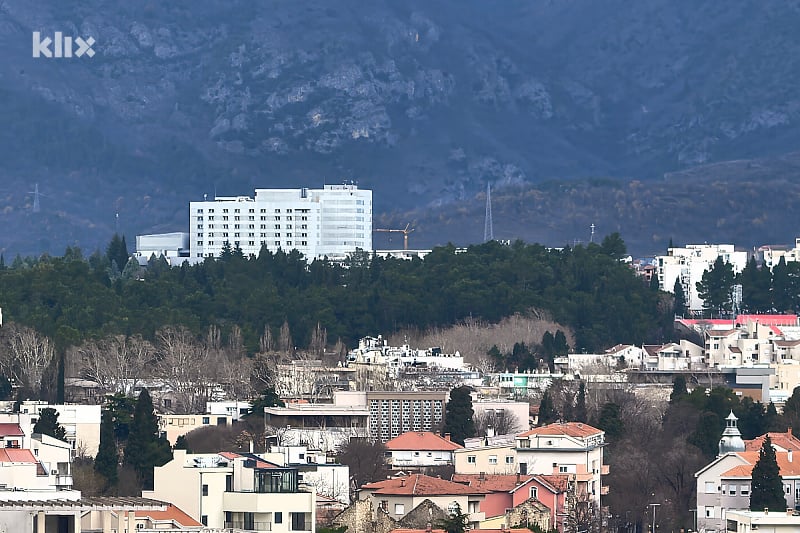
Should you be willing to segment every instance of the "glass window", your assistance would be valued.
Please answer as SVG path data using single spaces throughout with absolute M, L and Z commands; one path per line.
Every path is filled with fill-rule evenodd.
M 274 517 L 274 522 L 277 524 L 281 524 L 282 522 L 282 512 L 275 512 Z
M 467 460 L 468 464 L 475 464 L 476 462 L 476 456 L 474 455 L 469 455 L 468 457 L 467 455 Z
M 395 504 L 395 514 L 397 515 L 401 515 L 405 514 L 404 511 L 404 504 Z

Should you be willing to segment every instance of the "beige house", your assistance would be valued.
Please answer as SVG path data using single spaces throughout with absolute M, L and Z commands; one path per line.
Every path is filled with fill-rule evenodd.
M 474 528 L 487 517 L 479 510 L 480 504 L 487 494 L 486 490 L 473 488 L 466 485 L 419 474 L 415 474 L 367 484 L 360 488 L 358 500 L 369 499 L 376 512 L 383 511 L 395 520 L 399 520 L 425 500 L 429 500 L 434 504 L 446 512 L 451 512 L 458 508 L 469 515 L 470 526 Z
M 513 444 L 492 445 L 459 449 L 453 452 L 455 470 L 456 474 L 517 474 L 517 453 Z
M 314 493 L 301 491 L 299 487 L 297 468 L 285 467 L 266 461 L 257 455 L 226 452 L 215 454 L 188 454 L 182 450 L 175 450 L 173 460 L 161 467 L 155 467 L 154 491 L 143 491 L 143 497 L 166 501 L 182 509 L 190 516 L 210 528 L 237 528 L 251 531 L 292 532 L 314 531 L 316 507 Z
M 174 445 L 178 437 L 183 436 L 196 429 L 215 426 L 230 426 L 233 422 L 233 416 L 226 414 L 213 415 L 209 414 L 157 414 L 159 424 L 159 428 L 166 436 L 171 445 Z

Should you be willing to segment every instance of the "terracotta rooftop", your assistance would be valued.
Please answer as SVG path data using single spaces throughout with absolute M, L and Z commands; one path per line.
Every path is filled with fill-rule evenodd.
M 793 347 L 799 345 L 800 345 L 800 339 L 796 340 L 774 340 L 773 342 L 776 346 L 783 347 Z
M 750 478 L 752 474 L 752 470 L 759 457 L 759 452 L 753 451 L 737 452 L 738 456 L 745 460 L 749 464 L 736 466 L 721 474 L 723 478 L 733 477 L 740 478 Z M 793 477 L 800 476 L 800 455 L 793 456 L 791 461 L 789 461 L 789 452 L 776 452 L 776 457 L 780 471 L 781 477 Z
M 220 452 L 217 454 L 231 461 L 237 458 L 251 459 L 256 461 L 255 468 L 262 469 L 266 469 L 281 468 L 280 466 L 270 462 L 266 461 L 259 457 L 254 455 L 248 454 L 242 454 L 234 452 Z
M 375 494 L 392 495 L 429 496 L 449 495 L 486 494 L 487 490 L 474 488 L 463 484 L 432 477 L 421 474 L 410 475 L 367 484 L 361 487 L 362 490 L 372 490 Z
M 462 483 L 474 488 L 482 489 L 491 492 L 509 492 L 518 486 L 529 480 L 533 476 L 527 475 L 519 475 L 514 474 L 502 475 L 474 474 L 454 474 L 451 480 L 457 483 Z
M 569 476 L 566 474 L 550 474 L 548 475 L 539 475 L 535 476 L 537 481 L 543 482 L 559 492 L 564 492 L 568 489 L 569 481 Z
M 760 451 L 766 436 L 768 434 L 774 447 L 780 448 L 786 451 L 800 451 L 800 439 L 792 435 L 791 428 L 785 433 L 771 432 L 751 440 L 745 440 L 745 451 Z
M 195 520 L 177 507 L 171 504 L 169 504 L 164 511 L 146 510 L 148 511 L 135 511 L 135 516 L 138 518 L 149 518 L 153 521 L 160 522 L 168 521 L 183 527 L 203 527 L 203 525 Z
M 532 429 L 517 436 L 519 437 L 542 436 L 566 436 L 584 438 L 601 434 L 602 430 L 593 427 L 587 424 L 576 422 L 564 422 L 562 423 L 554 423 Z
M 411 450 L 430 451 L 450 451 L 462 448 L 462 446 L 452 441 L 448 438 L 444 438 L 431 432 L 406 432 L 386 442 L 385 446 L 387 450 L 394 450 L 398 451 L 403 450 L 407 451 Z
M 0 423 L 0 437 L 13 436 L 25 436 L 19 424 L 15 423 Z
M 37 460 L 31 451 L 27 449 L 11 448 L 0 448 L 0 463 L 25 463 L 38 464 Z

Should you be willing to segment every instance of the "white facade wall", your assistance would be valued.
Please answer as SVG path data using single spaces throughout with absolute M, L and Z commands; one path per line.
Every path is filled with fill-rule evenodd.
M 439 466 L 452 464 L 453 460 L 453 455 L 451 451 L 431 450 L 419 450 L 415 451 L 409 450 L 394 450 L 390 452 L 391 454 L 391 466 L 396 469 L 400 469 L 412 467 L 418 467 Z
M 233 197 L 217 197 L 214 201 L 190 202 L 190 245 L 192 258 L 218 257 L 227 241 L 233 249 L 238 244 L 245 256 L 257 256 L 264 244 L 271 252 L 297 250 L 309 259 L 324 257 L 341 258 L 358 249 L 372 251 L 372 191 L 360 189 L 355 185 L 325 185 L 323 189 L 256 189 L 254 198 L 245 196 Z
M 688 245 L 684 248 L 675 247 L 668 250 L 668 255 L 656 257 L 659 282 L 660 289 L 667 292 L 673 292 L 675 281 L 679 278 L 687 299 L 687 305 L 691 311 L 702 311 L 703 303 L 696 289 L 696 283 L 701 281 L 703 273 L 711 268 L 716 259 L 721 256 L 724 261 L 731 264 L 735 273 L 741 272 L 747 264 L 748 252 L 736 252 L 733 245 L 725 244 L 717 245 L 702 244 L 704 245 Z
M 81 450 L 92 457 L 96 456 L 99 448 L 100 434 L 101 412 L 102 407 L 98 405 L 78 405 L 64 404 L 60 405 L 37 402 L 24 402 L 20 408 L 21 413 L 32 415 L 31 423 L 35 423 L 32 418 L 37 418 L 40 412 L 46 408 L 52 408 L 59 413 L 58 422 L 66 430 L 67 440 L 74 450 Z

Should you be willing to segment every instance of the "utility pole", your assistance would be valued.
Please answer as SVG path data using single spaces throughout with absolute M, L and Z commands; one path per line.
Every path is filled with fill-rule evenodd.
M 649 506 L 652 507 L 652 520 L 651 533 L 655 533 L 656 523 L 656 511 L 657 507 L 661 505 L 660 503 L 650 503 Z

